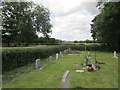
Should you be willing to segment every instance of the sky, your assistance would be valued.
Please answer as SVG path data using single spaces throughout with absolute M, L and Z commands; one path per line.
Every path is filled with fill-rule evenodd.
M 35 3 L 41 4 L 50 10 L 51 15 L 50 16 L 52 26 L 53 24 L 51 37 L 54 38 L 63 40 L 72 41 L 78 40 L 78 41 L 82 40 L 86 40 L 87 39 L 92 40 L 91 34 L 90 31 L 90 24 L 91 22 L 94 18 L 99 12 L 96 7 L 97 2 L 95 1 L 97 0 L 92 1 L 88 0 L 34 0 Z

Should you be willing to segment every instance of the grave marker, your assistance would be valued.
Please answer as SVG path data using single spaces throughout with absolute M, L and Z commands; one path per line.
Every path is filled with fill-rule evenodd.
M 59 57 L 58 56 L 58 53 L 56 53 L 56 61 Z
M 54 58 L 51 56 L 49 56 L 49 60 L 52 60 Z
M 60 50 L 59 57 L 60 58 L 62 58 L 62 54 Z
M 117 58 L 116 51 L 114 51 L 114 58 Z
M 63 76 L 62 81 L 62 88 L 70 88 L 70 71 L 68 69 Z
M 66 54 L 66 50 L 63 51 L 64 55 Z
M 70 48 L 68 49 L 69 51 L 70 54 L 70 50 L 71 50 Z
M 35 66 L 36 64 L 36 69 L 39 70 L 43 69 L 40 67 L 42 66 L 41 61 L 40 59 L 36 59 Z

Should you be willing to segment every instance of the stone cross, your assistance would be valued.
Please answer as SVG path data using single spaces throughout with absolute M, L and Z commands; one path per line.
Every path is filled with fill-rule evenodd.
M 40 67 L 42 66 L 41 61 L 40 59 L 36 59 L 35 66 L 36 64 L 36 69 L 39 70 L 43 69 Z
M 56 61 L 59 57 L 58 56 L 58 53 L 56 53 Z
M 70 71 L 68 69 L 64 74 L 62 80 L 62 88 L 70 88 Z
M 114 51 L 114 58 L 117 58 L 116 51 Z

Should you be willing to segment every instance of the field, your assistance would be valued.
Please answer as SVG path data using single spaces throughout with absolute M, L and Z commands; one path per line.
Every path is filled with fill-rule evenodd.
M 83 45 L 81 44 L 86 45 L 101 45 L 98 43 L 71 43 L 77 45 Z
M 118 59 L 114 58 L 113 57 L 113 53 L 107 52 L 96 52 L 96 60 L 99 61 L 106 63 L 104 64 L 100 64 L 100 70 L 91 72 L 86 71 L 84 72 L 76 72 L 76 70 L 80 70 L 82 67 L 82 65 L 85 61 L 85 56 L 87 56 L 87 52 L 83 51 L 82 51 L 80 55 L 81 56 L 72 56 L 66 55 L 63 59 L 59 60 L 55 60 L 52 62 L 45 65 L 43 70 L 39 71 L 35 70 L 33 70 L 29 73 L 23 75 L 19 77 L 18 77 L 10 82 L 4 85 L 3 84 L 3 88 L 61 88 L 61 82 L 63 75 L 66 71 L 67 70 L 69 70 L 71 74 L 70 81 L 70 87 L 73 88 L 118 88 Z M 95 58 L 95 52 L 91 52 L 93 61 Z M 78 64 L 78 66 L 74 66 L 73 64 Z

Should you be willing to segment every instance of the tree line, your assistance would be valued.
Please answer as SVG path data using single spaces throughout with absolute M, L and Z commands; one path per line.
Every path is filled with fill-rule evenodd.
M 91 29 L 92 36 L 94 40 L 94 41 L 98 41 L 103 43 L 105 45 L 111 48 L 111 49 L 118 50 L 118 47 L 120 44 L 119 40 L 120 42 L 120 1 L 118 2 L 98 2 L 97 7 L 99 9 L 100 13 L 92 20 Z
M 52 26 L 50 22 L 50 14 L 49 10 L 42 5 L 38 5 L 32 2 L 2 2 L 2 4 L 1 8 L 0 8 L 2 12 L 1 17 L 2 15 L 2 42 L 7 44 L 9 47 L 12 44 L 16 45 L 15 46 L 19 44 L 19 45 L 24 44 L 27 46 L 31 43 L 35 42 L 39 39 L 38 36 L 39 33 L 42 33 L 44 37 L 44 38 L 48 38 L 51 36 L 49 35 L 52 31 L 51 28 Z M 52 41 L 52 38 L 51 39 Z

